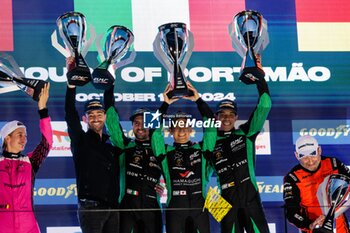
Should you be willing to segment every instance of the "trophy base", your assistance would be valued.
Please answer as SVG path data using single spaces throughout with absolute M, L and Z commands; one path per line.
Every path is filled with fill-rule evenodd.
M 17 86 L 19 88 L 24 92 L 33 98 L 33 100 L 38 101 L 39 101 L 39 97 L 41 93 L 42 88 L 44 88 L 45 84 L 49 83 L 48 82 L 41 80 L 31 79 L 27 78 L 23 78 L 13 77 L 13 81 Z
M 184 96 L 193 96 L 194 94 L 194 93 L 186 88 L 187 89 L 175 89 L 167 93 L 167 95 L 169 99 L 174 98 L 182 98 Z
M 92 73 L 92 82 L 93 86 L 97 89 L 104 90 L 108 90 L 113 85 L 115 80 L 111 73 L 106 69 L 96 68 Z
M 87 83 L 91 81 L 91 76 L 90 69 L 87 67 L 80 67 L 78 66 L 67 72 L 67 76 L 68 82 L 70 85 L 79 86 L 83 86 L 87 84 Z
M 45 84 L 49 83 L 48 82 L 40 80 L 34 88 L 34 92 L 32 98 L 34 99 L 32 100 L 39 101 L 39 97 L 41 93 L 41 89 L 44 88 Z
M 333 230 L 329 230 L 322 227 L 320 228 L 316 228 L 311 232 L 316 233 L 333 233 Z
M 243 69 L 239 78 L 242 82 L 248 85 L 253 84 L 255 84 L 265 77 L 265 73 L 261 68 L 257 67 L 247 67 Z

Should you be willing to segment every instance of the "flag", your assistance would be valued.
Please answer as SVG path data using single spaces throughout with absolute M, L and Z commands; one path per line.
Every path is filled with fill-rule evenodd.
M 232 205 L 225 200 L 219 193 L 218 191 L 218 187 L 216 186 L 215 188 L 209 187 L 209 188 L 205 202 L 204 207 L 205 208 L 210 212 L 217 222 L 221 222 L 225 215 L 229 212 L 232 207 Z
M 350 1 L 346 0 L 323 1 L 315 0 L 296 0 L 296 15 L 297 23 L 298 43 L 299 51 L 350 51 L 350 13 L 349 15 L 350 7 Z
M 98 34 L 106 32 L 109 26 L 116 25 L 122 25 L 128 27 L 133 33 L 135 37 L 134 44 L 135 51 L 148 52 L 153 51 L 152 45 L 158 31 L 160 25 L 172 22 L 180 22 L 185 23 L 194 35 L 194 51 L 213 51 L 217 52 L 224 51 L 233 51 L 228 31 L 228 26 L 234 15 L 240 11 L 245 9 L 245 0 L 146 0 L 121 0 L 117 1 L 109 0 L 101 0 L 98 5 L 94 0 L 74 0 L 74 10 L 81 12 L 86 16 L 87 22 L 93 24 Z
M 0 0 L 1 11 L 0 18 L 0 51 L 13 51 L 13 27 L 12 6 L 12 0 Z

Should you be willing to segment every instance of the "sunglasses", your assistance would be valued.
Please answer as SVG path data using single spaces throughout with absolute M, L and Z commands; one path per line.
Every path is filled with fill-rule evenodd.
M 301 159 L 306 156 L 316 156 L 317 154 L 317 150 L 316 150 L 312 152 L 307 154 L 298 153 L 298 159 Z

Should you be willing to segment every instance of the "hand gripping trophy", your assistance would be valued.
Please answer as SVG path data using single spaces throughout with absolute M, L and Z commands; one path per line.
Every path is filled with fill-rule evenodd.
M 91 79 L 91 75 L 89 67 L 84 59 L 92 42 L 95 38 L 95 31 L 91 26 L 90 30 L 91 34 L 90 39 L 86 42 L 86 20 L 84 15 L 78 12 L 67 12 L 59 17 L 56 22 L 61 37 L 65 45 L 65 49 L 60 45 L 57 40 L 57 34 L 55 30 L 51 36 L 51 41 L 53 46 L 62 54 L 66 57 L 71 57 L 72 55 L 75 59 L 75 66 L 72 70 L 67 73 L 68 83 L 72 85 L 81 86 L 86 85 Z
M 0 93 L 4 93 L 6 92 L 20 89 L 21 90 L 30 96 L 36 101 L 38 101 L 40 96 L 41 90 L 48 82 L 41 80 L 25 78 L 25 76 L 20 69 L 13 57 L 4 53 L 0 53 L 0 84 L 3 88 L 0 89 Z
M 235 50 L 243 59 L 240 76 L 239 79 L 246 84 L 252 84 L 259 80 L 259 79 L 264 78 L 265 74 L 261 66 L 257 62 L 257 54 L 261 54 L 262 50 L 266 48 L 269 42 L 269 39 L 267 31 L 267 21 L 263 18 L 261 14 L 256 11 L 249 10 L 247 11 L 243 11 L 235 15 L 232 22 L 229 25 L 229 33 L 232 41 L 232 45 Z
M 133 62 L 136 56 L 136 52 L 132 50 L 128 57 L 126 56 L 134 40 L 133 33 L 127 28 L 123 26 L 116 25 L 110 27 L 107 31 L 104 43 L 104 51 L 102 51 L 100 44 L 101 36 L 98 36 L 96 40 L 96 45 L 99 55 L 99 60 L 102 62 L 94 70 L 92 74 L 92 84 L 98 89 L 106 90 L 114 84 L 115 78 L 115 72 L 117 68 L 124 66 Z M 123 60 L 121 59 L 126 58 Z
M 334 174 L 325 178 L 325 179 L 319 186 L 317 194 L 318 199 L 324 215 L 326 216 L 322 226 L 313 230 L 314 233 L 333 233 L 333 223 L 335 218 L 336 218 L 349 208 L 350 201 L 349 197 L 350 187 L 350 178 L 344 175 L 340 174 Z
M 170 23 L 159 26 L 159 31 L 153 43 L 154 54 L 156 57 L 167 70 L 170 74 L 170 82 L 172 89 L 168 94 L 169 98 L 175 97 L 180 98 L 183 96 L 189 96 L 193 94 L 188 89 L 186 83 L 186 79 L 183 73 L 184 69 L 185 69 L 193 50 L 194 45 L 193 36 L 191 32 L 187 29 L 186 24 L 182 23 Z

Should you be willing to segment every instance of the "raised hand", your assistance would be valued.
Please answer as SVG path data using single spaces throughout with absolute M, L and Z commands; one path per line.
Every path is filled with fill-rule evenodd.
M 263 69 L 261 61 L 261 55 L 260 54 L 256 54 L 255 56 L 256 58 L 257 66 L 261 69 Z
M 41 92 L 39 96 L 38 106 L 39 110 L 41 110 L 47 107 L 46 106 L 49 96 L 49 93 L 50 83 L 47 83 L 41 90 Z
M 170 99 L 167 94 L 173 89 L 171 88 L 170 84 L 168 84 L 165 89 L 163 93 L 164 102 L 165 102 L 170 105 L 171 104 L 178 100 L 180 99 L 178 97 L 174 97 Z
M 191 96 L 183 96 L 184 99 L 187 99 L 195 102 L 196 101 L 200 98 L 198 91 L 196 90 L 192 84 L 188 81 L 185 83 L 187 84 L 188 90 L 193 92 L 193 95 Z
M 75 63 L 75 58 L 73 57 L 69 57 L 67 58 L 66 59 L 66 64 L 67 72 L 71 71 L 74 67 L 75 69 L 76 64 Z M 70 88 L 75 88 L 75 85 L 72 85 L 67 82 L 67 86 Z
M 154 188 L 155 190 L 159 196 L 162 196 L 165 190 L 165 186 L 164 188 L 159 182 L 158 184 L 156 184 Z
M 325 219 L 325 216 L 324 215 L 320 215 L 314 222 L 309 225 L 310 230 L 311 229 L 316 229 L 314 228 L 318 227 L 322 226 Z

